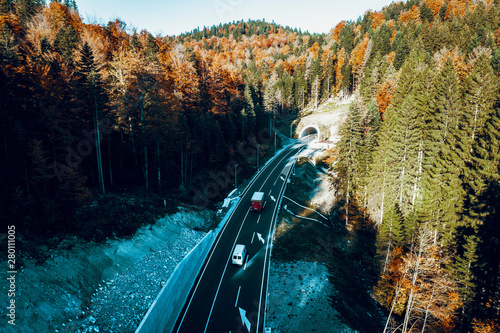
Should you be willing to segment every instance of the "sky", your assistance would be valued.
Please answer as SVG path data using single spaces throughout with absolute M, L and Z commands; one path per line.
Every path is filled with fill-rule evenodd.
M 110 0 L 76 0 L 79 12 L 86 23 L 91 23 L 95 22 L 105 24 L 111 20 L 118 18 L 125 22 L 128 29 L 146 30 L 155 35 L 178 35 L 192 30 L 198 27 L 217 25 L 221 23 L 251 19 L 277 23 L 283 26 L 288 26 L 312 33 L 327 33 L 338 23 L 343 20 L 355 20 L 369 10 L 379 10 L 390 4 L 393 0 L 256 0 L 146 0 L 138 1 Z

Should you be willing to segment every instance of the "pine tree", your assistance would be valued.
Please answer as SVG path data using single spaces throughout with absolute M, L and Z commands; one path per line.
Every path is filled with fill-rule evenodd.
M 75 0 L 64 0 L 64 4 L 69 8 L 71 8 L 78 11 L 78 8 Z
M 16 6 L 17 13 L 22 22 L 25 23 L 44 5 L 44 1 L 42 0 L 17 0 L 15 8 Z
M 394 117 L 393 138 L 387 143 L 391 145 L 390 152 L 390 163 L 395 173 L 394 178 L 395 183 L 388 186 L 394 186 L 397 202 L 403 216 L 408 216 L 415 208 L 415 198 L 418 194 L 418 190 L 421 186 L 419 180 L 420 176 L 419 165 L 420 149 L 423 136 L 422 130 L 421 117 L 416 109 L 414 101 L 410 94 L 403 102 L 399 110 L 396 111 Z
M 384 270 L 389 263 L 390 255 L 395 247 L 404 247 L 404 237 L 401 213 L 400 212 L 396 204 L 390 207 L 384 214 L 383 221 L 379 227 L 377 235 L 377 251 L 380 257 L 384 257 Z
M 103 140 L 102 131 L 100 128 L 100 123 L 102 119 L 102 112 L 104 100 L 104 92 L 100 76 L 95 67 L 93 54 L 91 49 L 87 42 L 85 42 L 80 52 L 80 58 L 77 65 L 78 67 L 79 77 L 80 99 L 82 103 L 82 108 L 86 115 L 85 119 L 93 119 L 94 137 L 96 150 L 97 170 L 99 186 L 102 193 L 105 193 L 104 175 L 102 159 L 102 154 L 101 141 Z
M 489 182 L 487 187 L 479 199 L 476 209 L 477 214 L 481 217 L 482 224 L 479 228 L 477 235 L 479 241 L 476 250 L 477 262 L 473 269 L 475 289 L 474 292 L 475 297 L 472 306 L 472 317 L 485 321 L 498 319 L 498 309 L 500 305 L 500 258 L 498 254 L 500 250 L 500 217 L 500 187 L 498 184 L 498 170 L 497 176 Z
M 74 58 L 74 54 L 79 38 L 77 33 L 72 25 L 69 25 L 65 30 L 62 26 L 56 34 L 54 42 L 54 49 L 61 54 L 64 60 L 71 64 L 73 63 Z
M 433 13 L 425 1 L 424 1 L 420 7 L 420 18 L 422 22 L 425 22 L 432 23 L 434 19 Z
M 457 290 L 461 297 L 462 301 L 462 307 L 461 320 L 463 326 L 470 322 L 472 318 L 470 319 L 472 302 L 475 297 L 476 288 L 473 270 L 477 263 L 477 256 L 476 251 L 478 243 L 478 239 L 475 235 L 471 235 L 465 237 L 465 244 L 463 247 L 463 254 L 455 257 L 454 262 L 448 265 L 448 270 L 454 277 L 458 284 L 457 286 Z
M 2 0 L 0 3 L 0 14 L 3 15 L 8 14 L 14 12 L 15 9 L 14 2 L 13 0 Z
M 492 111 L 498 95 L 498 80 L 495 76 L 490 65 L 489 60 L 486 55 L 482 54 L 474 65 L 473 71 L 467 78 L 464 84 L 464 96 L 465 106 L 464 119 L 461 120 L 462 127 L 460 133 L 461 138 L 457 138 L 458 145 L 462 153 L 464 154 L 462 158 L 467 161 L 470 160 L 470 155 L 473 145 L 482 131 L 487 118 Z
M 434 79 L 435 89 L 431 98 L 431 108 L 426 118 L 427 125 L 426 134 L 426 157 L 424 165 L 425 169 L 424 174 L 424 204 L 422 208 L 426 213 L 426 219 L 432 222 L 437 231 L 443 233 L 443 244 L 450 242 L 463 208 L 464 193 L 460 176 L 460 170 L 464 167 L 464 162 L 460 157 L 455 148 L 457 144 L 456 136 L 460 123 L 462 108 L 459 89 L 459 83 L 450 59 L 448 59 L 442 70 Z
M 337 184 L 336 189 L 337 193 L 341 194 L 345 201 L 344 203 L 346 216 L 346 224 L 348 224 L 349 218 L 349 207 L 351 199 L 356 192 L 360 183 L 359 172 L 360 164 L 359 166 L 360 151 L 362 147 L 361 116 L 358 102 L 353 102 L 350 106 L 347 118 L 341 129 L 341 140 L 338 144 L 338 159 L 335 168 L 339 174 L 340 183 Z

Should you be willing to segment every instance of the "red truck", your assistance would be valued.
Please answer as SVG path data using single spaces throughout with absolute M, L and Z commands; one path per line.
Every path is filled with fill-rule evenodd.
M 254 192 L 254 193 L 251 199 L 251 210 L 254 211 L 261 211 L 264 205 L 264 193 L 262 192 Z

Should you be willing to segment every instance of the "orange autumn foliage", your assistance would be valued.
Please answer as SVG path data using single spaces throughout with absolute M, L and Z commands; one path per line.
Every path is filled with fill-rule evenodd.
M 343 76 L 341 72 L 341 70 L 346 60 L 347 62 L 347 59 L 348 61 L 346 52 L 344 48 L 342 48 L 342 49 L 338 51 L 337 58 L 336 67 L 335 65 L 336 79 L 336 89 L 339 90 L 341 86 L 343 78 Z
M 332 38 L 336 41 L 339 42 L 340 40 L 339 41 L 340 34 L 342 30 L 346 25 L 346 23 L 345 21 L 341 21 L 341 22 L 337 24 L 333 30 L 332 34 Z
M 467 0 L 452 0 L 448 2 L 445 18 L 458 16 L 464 17 L 467 10 L 468 9 L 472 12 L 473 12 L 476 5 L 471 3 Z
M 441 70 L 449 57 L 452 60 L 454 67 L 460 81 L 463 81 L 468 74 L 470 70 L 468 65 L 464 56 L 460 54 L 458 48 L 451 50 L 444 48 L 434 54 L 433 58 L 435 62 L 438 69 Z
M 494 2 L 494 0 L 483 0 L 483 2 L 487 11 L 493 6 Z
M 80 31 L 82 24 L 81 19 L 78 13 L 74 10 L 69 9 L 68 7 L 56 1 L 52 1 L 48 8 L 48 14 L 50 18 L 50 21 L 53 25 L 53 29 L 57 30 L 61 28 L 65 28 L 71 24 L 76 31 Z
M 500 332 L 500 324 L 498 320 L 489 320 L 485 322 L 475 319 L 474 319 L 472 325 L 473 323 L 473 333 L 491 333 Z
M 316 41 L 311 47 L 309 50 L 312 54 L 315 60 L 317 58 L 320 47 L 318 43 Z
M 428 6 L 431 10 L 432 12 L 434 17 L 437 17 L 439 11 L 446 1 L 444 0 L 426 0 L 427 7 Z
M 392 35 L 390 39 L 391 44 L 392 44 L 396 36 L 397 32 L 398 31 L 394 30 L 392 31 Z
M 391 105 L 392 100 L 394 97 L 395 87 L 395 83 L 393 79 L 388 79 L 383 83 L 378 85 L 378 91 L 375 97 L 379 111 L 381 115 L 381 119 L 384 120 L 384 114 L 389 105 Z
M 23 28 L 20 21 L 18 17 L 13 15 L 4 15 L 0 16 L 0 26 L 7 26 L 10 31 L 16 36 L 20 36 L 23 32 Z
M 390 52 L 390 53 L 386 55 L 386 60 L 388 64 L 392 64 L 392 63 L 394 59 L 396 54 L 395 51 L 394 51 Z
M 406 24 L 411 21 L 415 22 L 416 24 L 420 23 L 420 12 L 417 6 L 415 4 L 411 9 L 405 12 L 402 12 L 399 17 L 399 21 L 404 24 Z
M 392 30 L 394 30 L 395 26 L 395 21 L 391 19 L 391 20 L 386 21 L 387 26 Z M 396 32 L 392 33 L 395 34 L 395 33 Z
M 370 18 L 372 21 L 371 25 L 373 30 L 375 30 L 382 25 L 385 21 L 385 15 L 381 12 L 373 12 L 375 13 L 371 13 Z
M 364 59 L 365 55 L 368 45 L 370 39 L 368 34 L 366 32 L 365 35 L 360 43 L 355 47 L 351 53 L 351 56 L 349 60 L 349 64 L 355 77 L 359 77 L 363 74 L 361 73 L 364 62 Z

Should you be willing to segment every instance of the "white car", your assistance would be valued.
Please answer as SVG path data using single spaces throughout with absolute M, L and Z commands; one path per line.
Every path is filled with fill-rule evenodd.
M 233 252 L 232 258 L 232 262 L 233 264 L 241 266 L 244 263 L 247 251 L 245 245 L 237 244 Z

